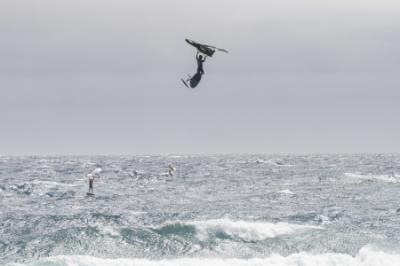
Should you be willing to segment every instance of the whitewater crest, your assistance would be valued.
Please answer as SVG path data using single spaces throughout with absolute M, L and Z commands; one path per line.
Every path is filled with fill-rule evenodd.
M 400 177 L 396 175 L 377 175 L 367 174 L 367 175 L 356 173 L 344 173 L 345 176 L 356 179 L 372 181 L 374 180 L 383 182 L 394 183 L 400 183 Z
M 185 222 L 189 225 L 193 225 L 196 229 L 197 237 L 201 240 L 207 239 L 219 233 L 223 233 L 233 238 L 238 238 L 245 241 L 260 241 L 269 238 L 273 238 L 282 235 L 293 234 L 293 233 L 309 229 L 322 229 L 321 227 L 308 225 L 304 225 L 290 224 L 281 222 L 279 223 L 259 222 L 241 221 L 243 220 L 236 221 L 226 218 L 221 219 L 214 219 L 202 221 Z
M 302 252 L 296 254 L 292 254 L 286 257 L 276 254 L 270 256 L 265 258 L 258 258 L 244 259 L 230 258 L 226 259 L 220 258 L 183 258 L 155 260 L 131 258 L 105 259 L 88 256 L 60 256 L 43 259 L 32 263 L 24 264 L 7 264 L 7 266 L 94 266 L 92 265 L 101 266 L 205 266 L 265 266 L 269 265 L 280 266 L 396 266 L 400 265 L 400 254 L 392 254 L 366 246 L 361 249 L 356 256 L 352 256 L 345 254 L 335 253 L 313 254 Z

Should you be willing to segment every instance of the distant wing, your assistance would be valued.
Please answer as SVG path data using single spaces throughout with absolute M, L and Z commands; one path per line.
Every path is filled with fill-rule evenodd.
M 93 176 L 94 177 L 100 177 L 100 175 L 102 172 L 103 171 L 102 168 L 98 167 L 99 168 L 94 169 L 91 173 L 86 176 L 91 177 Z

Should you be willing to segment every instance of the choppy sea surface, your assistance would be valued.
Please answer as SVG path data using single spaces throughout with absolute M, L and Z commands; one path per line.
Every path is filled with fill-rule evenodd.
M 245 155 L 171 156 L 25 157 L 0 157 L 0 265 L 61 266 L 92 266 L 96 265 L 125 266 L 152 266 L 227 265 L 234 266 L 289 265 L 293 266 L 356 265 L 400 265 L 400 155 L 387 154 L 353 155 L 320 155 Z M 101 176 L 94 181 L 95 196 L 88 196 L 88 174 L 97 168 L 102 168 Z M 168 174 L 169 163 L 177 169 L 172 176 Z

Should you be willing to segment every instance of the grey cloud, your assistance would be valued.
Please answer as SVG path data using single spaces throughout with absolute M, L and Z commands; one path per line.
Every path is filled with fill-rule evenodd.
M 396 122 L 400 110 L 398 106 L 399 34 L 400 20 L 398 16 L 399 4 L 394 1 L 315 1 L 310 0 L 294 1 L 177 1 L 102 1 L 67 1 L 40 0 L 36 1 L 3 1 L 0 11 L 0 82 L 1 86 L 0 115 L 2 126 L 0 141 L 1 154 L 64 153 L 157 153 L 180 152 L 184 153 L 245 152 L 356 152 L 397 151 L 400 147 L 400 143 L 397 139 L 400 129 Z M 231 54 L 219 54 L 205 63 L 206 74 L 197 90 L 188 90 L 180 84 L 180 78 L 195 71 L 194 51 L 182 41 L 186 37 L 227 48 Z

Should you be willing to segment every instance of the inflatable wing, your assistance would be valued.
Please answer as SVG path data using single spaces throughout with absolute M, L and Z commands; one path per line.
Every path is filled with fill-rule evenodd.
M 212 57 L 216 49 L 217 50 L 223 52 L 228 53 L 228 51 L 224 49 L 218 48 L 214 46 L 207 45 L 198 43 L 194 41 L 187 39 L 185 39 L 186 42 L 194 47 L 200 52 L 210 57 Z

